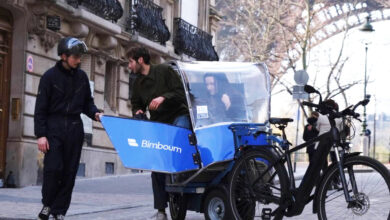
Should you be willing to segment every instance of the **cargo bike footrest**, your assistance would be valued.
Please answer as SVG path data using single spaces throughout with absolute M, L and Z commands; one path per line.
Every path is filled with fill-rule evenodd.
M 185 185 L 179 184 L 166 184 L 165 189 L 167 192 L 172 193 L 192 193 L 201 194 L 205 192 L 206 184 L 198 183 L 190 183 Z

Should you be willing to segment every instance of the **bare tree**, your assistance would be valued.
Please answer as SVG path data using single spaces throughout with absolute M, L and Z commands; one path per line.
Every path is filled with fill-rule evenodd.
M 297 62 L 301 57 L 302 63 L 302 68 L 307 71 L 308 65 L 308 54 L 313 47 L 322 42 L 317 40 L 315 34 L 324 29 L 328 23 L 320 19 L 319 13 L 341 1 L 299 0 L 224 0 L 216 0 L 217 7 L 224 16 L 221 24 L 221 29 L 218 35 L 218 49 L 223 60 L 258 61 L 262 61 L 267 64 L 273 77 L 273 86 L 279 84 L 285 87 L 285 91 L 291 93 L 291 87 L 288 83 L 283 81 L 283 75 L 286 70 L 290 68 L 295 71 Z M 343 57 L 344 42 L 349 28 L 346 24 L 342 45 L 338 57 L 334 63 L 329 63 L 329 73 L 327 78 L 326 87 L 323 91 L 324 98 L 332 98 L 337 95 L 342 94 L 346 106 L 348 103 L 345 92 L 359 82 L 353 82 L 346 84 L 341 84 L 342 72 L 344 66 L 348 59 Z M 355 5 L 362 0 L 347 0 L 347 2 Z M 344 18 L 346 21 L 352 12 L 348 12 Z M 305 116 L 307 115 L 306 110 L 302 107 Z M 309 108 L 309 113 L 313 110 Z
M 295 32 L 296 20 L 301 17 L 296 15 L 303 11 L 302 6 L 293 0 L 283 0 L 279 1 L 271 0 L 264 0 L 260 1 L 256 0 L 217 0 L 216 3 L 220 13 L 224 15 L 221 25 L 222 28 L 218 34 L 219 41 L 218 46 L 222 59 L 231 61 L 235 60 L 252 61 L 266 61 L 272 74 L 278 73 L 279 66 L 275 66 L 272 64 L 279 64 L 281 59 L 283 59 L 286 52 L 290 46 L 285 45 L 285 43 L 293 44 L 293 38 L 289 33 Z
M 390 0 L 378 0 L 374 2 L 377 2 L 383 6 L 386 7 L 390 7 Z

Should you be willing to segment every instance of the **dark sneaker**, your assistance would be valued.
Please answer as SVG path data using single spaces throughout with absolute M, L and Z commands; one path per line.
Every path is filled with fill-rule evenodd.
M 38 220 L 48 220 L 50 215 L 50 207 L 46 206 L 44 206 L 40 212 L 38 216 Z
M 65 218 L 65 216 L 60 214 L 56 215 L 54 217 L 55 220 L 64 220 Z

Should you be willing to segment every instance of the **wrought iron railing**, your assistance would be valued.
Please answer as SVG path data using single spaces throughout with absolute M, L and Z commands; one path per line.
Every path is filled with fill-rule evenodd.
M 89 11 L 107 20 L 112 20 L 110 21 L 116 22 L 122 17 L 123 13 L 123 9 L 121 3 L 117 0 L 67 0 L 67 3 L 73 7 L 77 9 L 80 5 L 84 7 Z
M 166 25 L 162 15 L 163 8 L 155 4 L 150 0 L 134 0 L 132 5 L 130 5 L 130 15 L 128 19 L 127 24 L 126 30 L 131 32 L 137 31 L 141 35 L 152 41 L 158 42 L 163 45 L 165 45 L 165 42 L 169 40 L 170 36 L 170 33 Z
M 183 53 L 192 57 L 196 58 L 197 60 L 210 61 L 215 61 L 219 60 L 218 54 L 216 52 L 212 44 L 212 36 L 206 32 L 201 30 L 180 18 L 175 18 L 174 23 L 175 21 L 175 27 L 173 43 L 176 53 Z

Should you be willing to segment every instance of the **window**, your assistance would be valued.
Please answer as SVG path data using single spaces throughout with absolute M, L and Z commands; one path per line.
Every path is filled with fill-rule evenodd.
M 109 61 L 106 63 L 105 82 L 104 98 L 105 100 L 105 111 L 108 106 L 110 110 L 115 111 L 117 108 L 117 94 L 118 88 L 117 84 L 118 70 L 118 66 L 113 62 Z
M 191 24 L 196 27 L 198 27 L 198 12 L 199 4 L 198 0 L 193 0 L 189 1 L 182 1 L 181 12 L 181 18 Z
M 130 101 L 132 96 L 133 90 L 133 88 L 135 80 L 137 77 L 137 75 L 133 73 L 129 73 L 129 93 L 128 98 Z
M 111 175 L 109 174 L 114 174 L 114 163 L 110 162 L 106 162 L 105 165 L 105 173 Z

